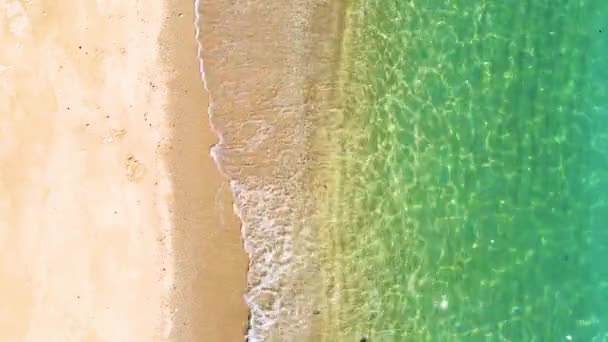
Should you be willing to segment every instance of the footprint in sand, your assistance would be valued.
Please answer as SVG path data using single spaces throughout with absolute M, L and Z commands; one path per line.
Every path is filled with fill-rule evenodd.
M 133 156 L 129 156 L 126 161 L 125 166 L 127 179 L 131 182 L 136 182 L 140 181 L 143 177 L 145 173 L 145 166 Z

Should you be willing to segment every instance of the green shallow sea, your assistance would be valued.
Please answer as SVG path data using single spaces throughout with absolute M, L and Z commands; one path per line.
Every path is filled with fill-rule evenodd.
M 348 7 L 347 51 L 341 73 L 344 107 L 341 146 L 333 199 L 327 208 L 332 226 L 330 249 L 334 274 L 324 277 L 333 295 L 327 302 L 325 341 L 608 341 L 608 0 L 480 0 L 353 0 Z

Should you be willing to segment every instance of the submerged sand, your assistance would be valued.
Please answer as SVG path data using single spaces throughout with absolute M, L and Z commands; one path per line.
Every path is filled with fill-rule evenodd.
M 336 73 L 340 56 L 345 5 L 342 1 L 300 0 L 285 2 L 266 0 L 247 2 L 200 0 L 201 5 L 199 27 L 206 80 L 213 102 L 211 121 L 223 138 L 213 150 L 222 171 L 231 178 L 236 210 L 243 224 L 244 247 L 250 258 L 246 298 L 251 310 L 250 328 L 248 334 L 249 341 L 319 341 L 330 315 L 325 302 L 332 301 L 331 291 L 325 291 L 321 271 L 336 258 L 324 258 L 323 243 L 331 243 L 332 226 L 322 227 L 318 222 L 330 222 L 316 214 L 329 205 L 327 189 L 328 179 L 335 179 L 333 157 L 336 145 L 330 144 L 332 134 L 340 124 L 336 82 Z
M 231 341 L 241 340 L 247 313 L 242 298 L 246 265 L 239 238 L 238 223 L 231 211 L 230 196 L 207 151 L 216 139 L 206 122 L 207 103 L 198 72 L 191 1 L 131 2 L 76 0 L 30 2 L 2 0 L 0 8 L 0 340 L 5 341 Z

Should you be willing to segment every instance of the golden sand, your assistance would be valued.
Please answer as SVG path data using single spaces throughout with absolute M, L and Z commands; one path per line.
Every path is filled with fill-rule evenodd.
M 198 72 L 191 1 L 179 0 L 165 2 L 69 0 L 32 2 L 1 0 L 0 13 L 0 341 L 241 341 L 247 312 L 242 297 L 245 280 L 246 262 L 240 242 L 238 224 L 231 210 L 230 196 L 207 151 L 216 138 L 207 126 L 207 103 Z

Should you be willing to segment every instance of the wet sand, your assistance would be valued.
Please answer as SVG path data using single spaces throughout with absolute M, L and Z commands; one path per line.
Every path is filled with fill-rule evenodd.
M 230 196 L 207 151 L 216 138 L 207 126 L 207 103 L 198 72 L 191 1 L 175 0 L 164 2 L 39 1 L 34 3 L 6 0 L 0 6 L 0 216 L 0 341 L 166 341 L 241 341 L 247 313 L 242 297 L 245 282 L 246 262 L 240 241 L 239 224 L 232 213 Z
M 168 67 L 168 86 L 169 90 L 168 113 L 174 138 L 171 144 L 171 152 L 168 156 L 169 169 L 173 177 L 174 191 L 173 220 L 175 225 L 173 230 L 176 268 L 176 304 L 174 341 L 244 341 L 248 311 L 243 298 L 246 283 L 247 263 L 240 235 L 240 223 L 233 212 L 232 199 L 227 179 L 220 176 L 217 167 L 209 155 L 209 148 L 219 140 L 210 128 L 208 118 L 209 99 L 201 79 L 194 28 L 194 4 L 187 0 L 169 0 L 166 29 L 160 37 L 163 60 Z

